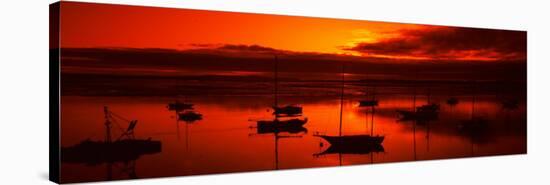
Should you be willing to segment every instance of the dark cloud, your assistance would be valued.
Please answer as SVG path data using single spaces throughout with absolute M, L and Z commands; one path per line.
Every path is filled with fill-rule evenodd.
M 255 72 L 249 75 L 261 75 L 266 74 L 269 79 L 272 75 L 274 62 L 273 55 L 266 54 L 261 57 L 246 55 L 242 55 L 213 52 L 219 50 L 214 48 L 210 51 L 202 50 L 198 51 L 143 48 L 61 48 L 63 55 L 61 59 L 61 71 L 65 74 L 96 74 L 122 76 L 146 77 L 155 76 L 161 77 L 176 76 L 191 76 L 226 75 L 228 71 L 240 71 Z M 295 73 L 296 77 L 315 80 L 338 80 L 342 64 L 346 64 L 346 73 L 366 75 L 373 79 L 402 80 L 418 79 L 455 80 L 463 81 L 473 79 L 483 79 L 484 81 L 503 80 L 526 82 L 526 62 L 481 62 L 471 61 L 449 62 L 431 62 L 426 60 L 386 59 L 379 60 L 375 58 L 336 55 L 313 53 L 294 53 L 288 52 L 279 56 L 279 66 L 281 72 Z M 90 79 L 94 77 L 85 77 Z
M 257 45 L 232 44 L 191 44 L 192 48 L 184 50 L 182 51 L 185 52 L 202 54 L 223 55 L 221 56 L 235 57 L 254 58 L 258 58 L 273 57 L 274 54 L 279 54 L 279 55 L 283 54 L 294 53 L 290 51 L 276 49 L 268 47 Z
M 197 48 L 205 48 L 212 47 L 215 45 L 211 44 L 205 44 L 191 43 L 193 44 L 189 44 L 189 46 Z
M 241 51 L 260 52 L 276 52 L 277 50 L 273 48 L 256 45 L 236 45 L 228 44 L 217 48 L 217 49 L 228 50 Z
M 356 51 L 368 55 L 377 55 L 400 56 L 419 57 L 433 59 L 459 59 L 482 58 L 496 60 L 522 60 L 526 59 L 527 45 L 527 32 L 517 31 L 465 28 L 436 28 L 434 29 L 412 30 L 400 30 L 401 37 L 388 39 L 373 43 L 361 43 L 349 48 L 344 48 L 347 50 Z
M 216 45 L 208 45 L 209 47 L 196 48 L 192 49 L 184 50 L 181 52 L 200 54 L 218 55 L 221 56 L 243 58 L 268 58 L 272 59 L 276 55 L 282 57 L 297 59 L 308 60 L 316 60 L 320 59 L 325 60 L 354 61 L 364 61 L 368 59 L 370 61 L 374 60 L 379 61 L 385 59 L 376 59 L 372 57 L 364 57 L 347 55 L 333 54 L 329 53 L 309 52 L 304 52 L 294 51 L 279 49 L 257 45 L 233 44 L 218 44 Z

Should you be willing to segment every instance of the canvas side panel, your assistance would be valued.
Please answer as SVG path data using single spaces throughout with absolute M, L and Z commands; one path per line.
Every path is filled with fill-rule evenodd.
M 49 103 L 49 168 L 49 180 L 59 183 L 60 161 L 60 96 L 60 77 L 59 73 L 60 63 L 60 53 L 59 40 L 60 28 L 59 30 L 60 22 L 60 2 L 51 4 L 49 8 Z

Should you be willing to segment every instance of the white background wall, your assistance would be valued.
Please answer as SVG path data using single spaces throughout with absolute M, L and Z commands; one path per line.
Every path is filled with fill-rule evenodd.
M 550 105 L 549 78 L 550 29 L 548 20 L 550 7 L 546 1 L 468 0 L 453 1 L 433 0 L 378 0 L 374 1 L 358 0 L 178 0 L 87 0 L 91 2 L 98 2 L 233 11 L 343 18 L 475 27 L 528 30 L 528 155 L 493 157 L 466 159 L 398 163 L 364 166 L 244 173 L 127 181 L 120 181 L 112 184 L 263 184 L 397 184 L 545 184 L 549 184 L 548 169 L 550 154 L 549 149 L 550 121 L 546 105 Z M 0 184 L 47 184 L 48 166 L 48 4 L 55 1 L 36 0 L 32 1 L 12 0 L 2 2 L 0 9 L 0 178 Z

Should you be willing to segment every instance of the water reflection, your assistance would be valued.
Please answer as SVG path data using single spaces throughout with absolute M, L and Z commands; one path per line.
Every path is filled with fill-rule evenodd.
M 257 134 L 273 134 L 275 139 L 275 169 L 279 169 L 279 154 L 278 149 L 279 144 L 279 139 L 286 138 L 300 138 L 301 136 L 296 134 L 302 133 L 307 133 L 307 129 L 303 127 L 308 121 L 308 117 L 302 117 L 303 109 L 300 105 L 292 104 L 284 106 L 279 106 L 278 87 L 278 58 L 275 54 L 274 79 L 274 104 L 272 107 L 273 111 L 273 118 L 266 120 L 260 120 L 256 121 Z M 290 135 L 279 135 L 282 133 L 292 134 Z
M 280 124 L 284 124 L 280 126 L 273 126 L 270 124 L 266 125 L 262 124 L 261 125 L 259 120 L 258 124 L 257 129 L 257 134 L 264 135 L 272 134 L 274 137 L 274 148 L 275 156 L 274 154 L 275 168 L 276 170 L 279 169 L 279 139 L 288 138 L 299 138 L 303 137 L 299 133 L 307 134 L 307 129 L 301 125 L 298 125 L 290 123 L 277 123 Z M 250 135 L 253 136 L 255 135 Z
M 303 108 L 300 117 L 274 113 L 274 94 L 250 96 L 186 96 L 186 100 L 177 101 L 169 97 L 97 97 L 63 96 L 62 133 L 62 146 L 68 148 L 80 145 L 84 136 L 105 132 L 105 117 L 101 107 L 107 105 L 121 115 L 131 115 L 132 119 L 139 120 L 139 132 L 125 134 L 133 120 L 120 121 L 122 130 L 116 126 L 112 127 L 114 143 L 122 135 L 121 140 L 140 138 L 152 137 L 162 143 L 162 152 L 144 147 L 138 147 L 147 151 L 137 152 L 129 157 L 119 157 L 119 152 L 106 155 L 84 155 L 98 152 L 78 152 L 69 161 L 70 150 L 63 150 L 62 179 L 66 182 L 105 180 L 105 173 L 112 173 L 111 179 L 122 179 L 136 177 L 153 177 L 261 170 L 297 168 L 419 160 L 526 153 L 526 117 L 525 102 L 510 95 L 497 95 L 485 93 L 445 93 L 435 87 L 407 87 L 399 94 L 391 93 L 383 86 L 376 87 L 377 95 L 373 99 L 374 88 L 370 87 L 370 95 L 360 94 L 368 84 L 345 82 L 342 89 L 342 81 L 337 81 L 330 86 L 332 94 L 321 96 L 299 96 L 276 93 L 280 104 L 298 104 Z M 378 143 L 350 137 L 346 140 L 339 136 L 375 136 L 380 133 L 384 139 Z M 181 112 L 192 111 L 203 116 L 199 120 L 181 119 Z M 378 106 L 361 106 L 361 100 L 377 100 Z M 102 134 L 96 134 L 90 140 L 106 140 Z M 517 107 L 508 105 L 516 103 L 502 103 L 506 100 L 517 100 Z M 460 103 L 452 104 L 446 103 L 449 98 L 455 98 Z M 397 111 L 409 111 L 413 116 L 406 117 Z M 282 89 L 287 89 L 289 82 L 282 82 Z M 112 156 L 98 159 L 91 159 L 98 156 Z M 185 132 L 180 132 L 183 123 Z M 185 138 L 185 146 L 180 138 Z

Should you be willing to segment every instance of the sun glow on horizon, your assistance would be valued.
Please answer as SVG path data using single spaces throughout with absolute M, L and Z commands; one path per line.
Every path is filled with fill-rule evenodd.
M 486 30 L 466 29 L 456 29 L 462 33 L 454 34 L 452 27 L 432 26 L 409 24 L 321 18 L 242 13 L 196 10 L 98 4 L 70 2 L 61 2 L 61 31 L 61 47 L 72 48 L 160 48 L 182 50 L 228 45 L 237 45 L 258 46 L 286 51 L 341 55 L 360 57 L 376 57 L 393 59 L 432 60 L 446 59 L 459 60 L 482 60 L 487 61 L 503 59 L 525 59 L 524 50 L 516 51 L 510 50 L 512 45 L 522 45 L 515 42 L 502 45 L 503 38 L 514 41 L 515 37 L 522 38 L 521 34 L 504 35 L 500 38 L 493 38 L 495 47 L 509 47 L 507 48 L 490 48 L 484 50 L 474 45 L 465 47 L 465 44 L 480 42 L 488 47 L 493 47 L 492 43 L 483 43 L 483 41 L 464 41 L 464 43 L 454 43 L 463 39 L 464 35 L 476 37 L 476 31 L 481 33 L 477 35 L 491 36 Z M 454 44 L 457 48 L 444 44 Z

